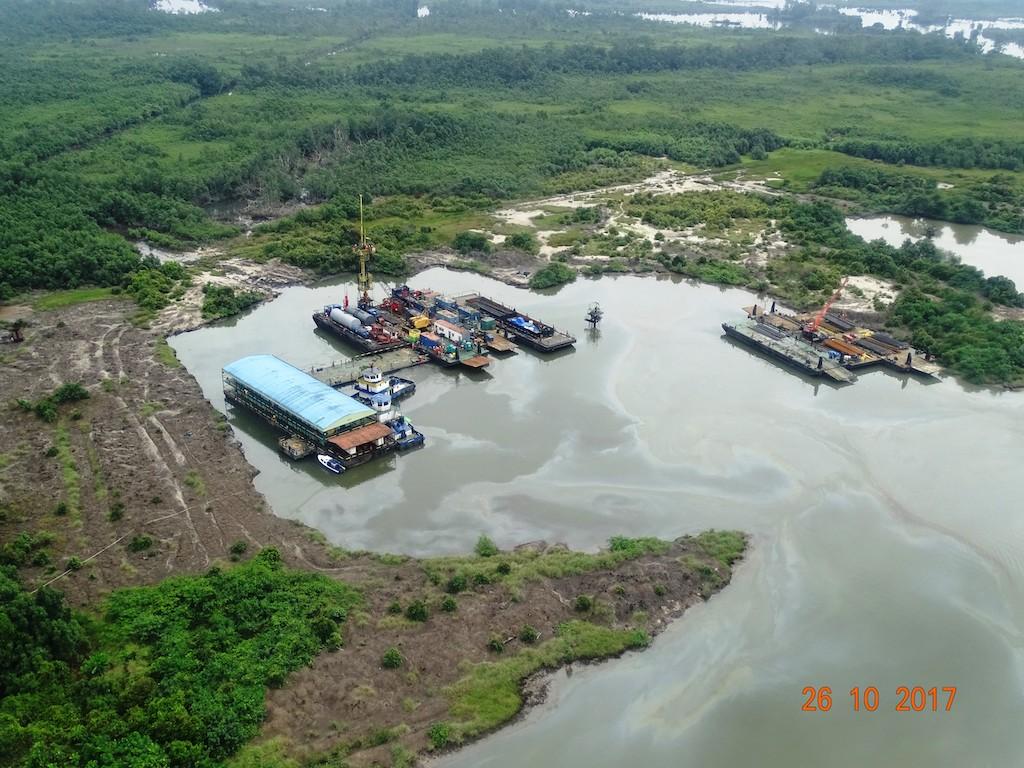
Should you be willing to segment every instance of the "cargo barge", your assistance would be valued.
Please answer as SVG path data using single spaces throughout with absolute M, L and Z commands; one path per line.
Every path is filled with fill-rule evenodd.
M 403 341 L 389 329 L 377 322 L 377 318 L 365 311 L 357 308 L 346 308 L 341 305 L 329 305 L 312 315 L 313 320 L 317 327 L 339 338 L 363 352 L 376 353 L 398 348 L 403 345 Z M 357 313 L 364 316 L 358 318 Z
M 722 323 L 723 330 L 727 336 L 755 349 L 798 370 L 808 376 L 828 378 L 839 383 L 852 383 L 856 377 L 827 354 L 819 351 L 812 346 L 760 320 L 749 320 L 741 323 Z
M 527 315 L 483 296 L 471 296 L 465 298 L 464 305 L 468 305 L 493 318 L 508 340 L 525 345 L 539 352 L 552 352 L 571 347 L 577 342 L 574 337 Z

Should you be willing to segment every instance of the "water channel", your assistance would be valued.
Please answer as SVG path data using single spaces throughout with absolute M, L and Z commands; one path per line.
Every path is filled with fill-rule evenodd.
M 855 386 L 839 389 L 800 378 L 721 338 L 720 322 L 737 318 L 750 293 L 651 277 L 584 278 L 548 296 L 524 292 L 480 276 L 434 269 L 413 277 L 410 284 L 457 293 L 478 289 L 578 335 L 576 351 L 546 359 L 524 350 L 475 375 L 422 367 L 410 372 L 420 385 L 404 411 L 428 436 L 427 448 L 333 477 L 308 462 L 296 465 L 278 455 L 271 431 L 237 409 L 228 414 L 249 461 L 261 471 L 255 482 L 277 514 L 306 521 L 340 546 L 420 554 L 466 551 L 481 532 L 505 547 L 537 538 L 591 548 L 617 533 L 671 537 L 712 527 L 745 529 L 753 535 L 753 549 L 729 588 L 675 623 L 647 651 L 558 678 L 550 701 L 523 721 L 440 762 L 447 768 L 545 766 L 722 766 L 1015 766 L 1024 752 L 1024 734 L 1014 724 L 1024 717 L 1024 478 L 1024 394 L 968 389 L 951 380 L 930 384 L 882 372 L 863 374 Z M 271 352 L 303 368 L 345 356 L 345 348 L 314 332 L 309 313 L 347 290 L 342 284 L 287 289 L 281 297 L 232 322 L 175 337 L 170 341 L 215 406 L 222 409 L 220 366 L 246 354 Z M 957 686 L 953 712 L 894 712 L 900 685 Z M 831 686 L 835 703 L 828 713 L 801 712 L 804 686 Z M 879 711 L 854 713 L 847 690 L 875 685 L 881 693 Z M 597 333 L 583 331 L 583 314 L 591 301 L 600 301 L 607 317 Z

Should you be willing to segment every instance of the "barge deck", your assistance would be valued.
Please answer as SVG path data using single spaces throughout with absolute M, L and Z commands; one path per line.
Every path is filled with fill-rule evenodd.
M 458 297 L 459 302 L 474 308 L 493 318 L 508 340 L 525 345 L 539 352 L 553 352 L 573 346 L 576 341 L 575 337 L 516 310 L 481 295 L 472 294 Z

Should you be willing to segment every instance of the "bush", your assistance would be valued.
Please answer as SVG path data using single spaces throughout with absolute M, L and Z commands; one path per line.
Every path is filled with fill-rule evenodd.
M 443 611 L 451 613 L 457 611 L 457 601 L 450 595 L 446 595 L 441 602 L 441 608 Z
M 427 621 L 428 617 L 428 610 L 426 604 L 421 600 L 415 600 L 406 608 L 405 613 L 406 618 L 412 621 L 423 622 Z
M 475 551 L 478 556 L 483 557 L 490 557 L 500 553 L 500 551 L 492 540 L 485 535 L 481 535 L 478 540 L 475 546 Z
M 68 504 L 62 500 L 55 506 L 53 514 L 56 516 L 66 516 L 69 511 Z
M 539 637 L 539 633 L 536 628 L 530 625 L 524 625 L 520 630 L 519 635 L 519 639 L 526 644 L 535 644 Z
M 76 556 L 72 556 L 67 563 L 67 568 L 72 571 L 77 571 L 81 569 L 84 565 L 81 559 Z
M 486 573 L 482 572 L 476 572 L 473 577 L 473 582 L 474 586 L 485 586 L 491 583 L 491 579 Z
M 668 592 L 665 586 L 661 584 L 656 584 L 653 589 L 656 596 L 661 597 L 663 596 Z
M 111 504 L 108 514 L 108 519 L 112 522 L 120 521 L 123 517 L 125 508 L 123 503 L 119 501 L 116 501 Z
M 464 231 L 457 234 L 453 241 L 453 247 L 461 253 L 466 254 L 473 252 L 481 252 L 486 253 L 490 251 L 490 244 L 487 237 L 483 233 L 468 231 Z
M 388 613 L 394 615 L 398 615 L 402 614 L 403 610 L 401 605 L 399 601 L 394 601 L 389 605 L 388 609 Z
M 488 649 L 492 652 L 500 654 L 504 652 L 505 646 L 504 640 L 499 635 L 492 635 L 487 645 Z
M 593 601 L 591 597 L 586 595 L 581 595 L 576 597 L 574 604 L 574 610 L 583 613 L 591 611 L 593 607 Z
M 229 551 L 233 559 L 238 559 L 247 551 L 248 545 L 246 541 L 242 540 L 238 540 L 231 545 Z
M 399 650 L 395 647 L 389 647 L 382 656 L 381 664 L 384 669 L 397 669 L 403 664 L 403 658 Z
M 533 254 L 538 252 L 539 246 L 537 239 L 530 233 L 524 232 L 521 232 L 510 235 L 505 241 L 505 245 L 520 250 Z
M 142 535 L 133 537 L 128 546 L 128 549 L 133 552 L 139 552 L 147 550 L 152 546 L 153 542 L 152 538 L 146 535 Z
M 55 458 L 58 454 L 58 448 L 55 446 L 51 446 L 45 451 L 45 456 L 49 458 Z
M 449 594 L 457 594 L 460 592 L 465 591 L 468 585 L 467 580 L 465 575 L 461 573 L 455 573 L 448 581 L 445 588 Z
M 427 734 L 431 744 L 434 749 L 441 749 L 451 743 L 452 739 L 452 730 L 450 724 L 443 722 L 431 724 Z
M 499 563 L 497 567 L 497 572 L 502 575 L 509 575 L 512 570 L 510 562 L 504 561 Z
M 575 270 L 565 264 L 558 262 L 552 262 L 542 268 L 533 274 L 529 281 L 529 287 L 533 289 L 542 289 L 556 286 L 572 282 L 576 280 L 577 274 Z

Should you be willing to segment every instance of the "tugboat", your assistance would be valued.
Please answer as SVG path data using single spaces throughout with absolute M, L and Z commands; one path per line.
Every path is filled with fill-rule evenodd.
M 415 429 L 411 423 L 403 415 L 389 423 L 395 436 L 398 450 L 406 450 L 423 445 L 425 441 L 424 435 Z
M 341 474 L 345 469 L 339 461 L 328 455 L 324 454 L 318 454 L 317 457 L 318 462 L 327 470 L 335 474 Z
M 591 329 L 595 329 L 603 317 L 603 313 L 598 303 L 595 302 L 591 305 L 585 318 L 585 322 L 589 325 Z

